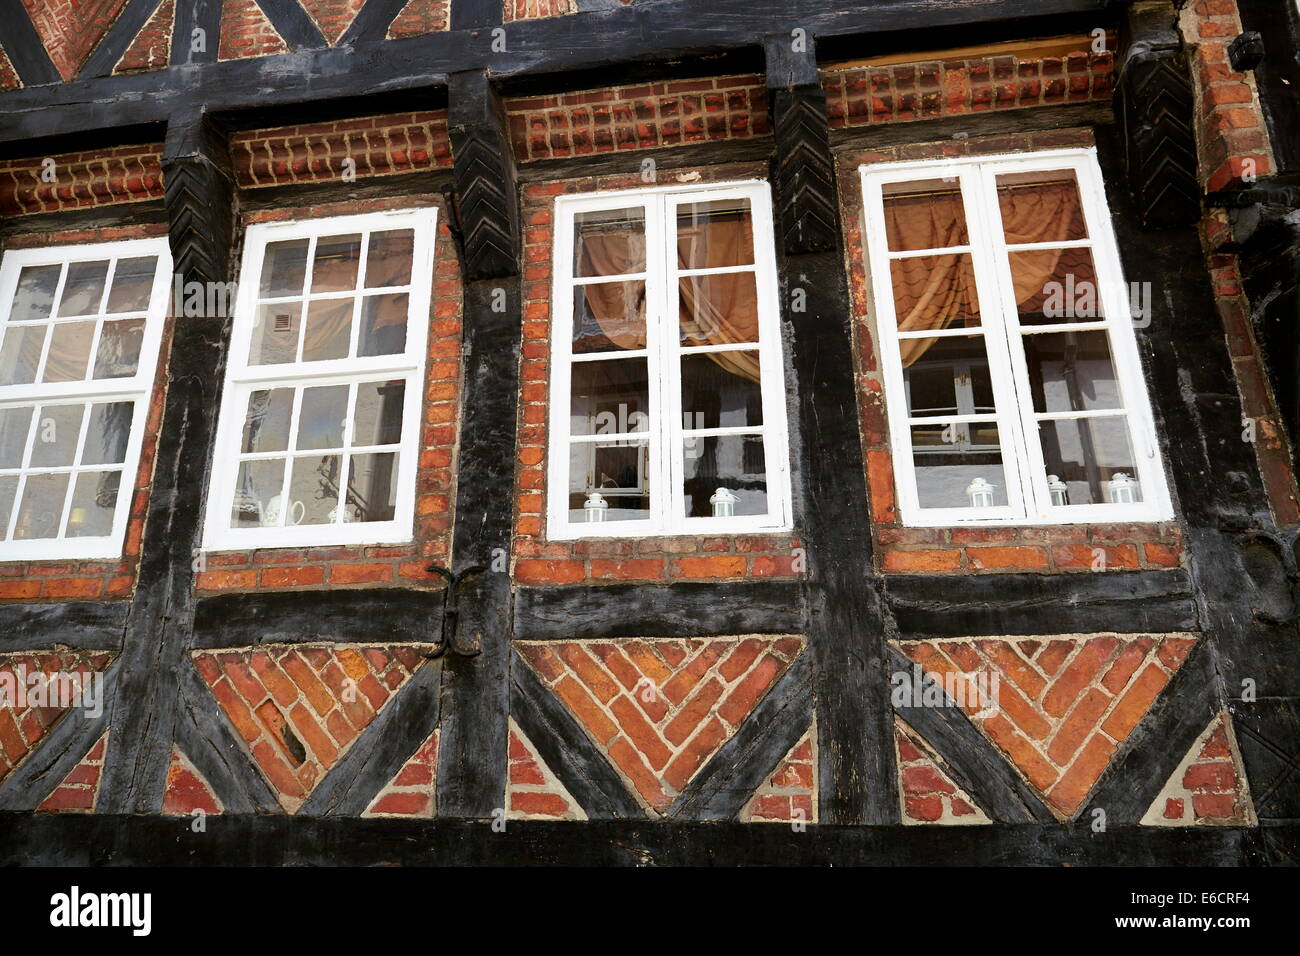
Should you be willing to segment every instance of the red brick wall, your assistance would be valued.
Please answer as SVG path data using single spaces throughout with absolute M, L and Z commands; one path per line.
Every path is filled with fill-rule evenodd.
M 396 39 L 449 30 L 449 10 L 451 0 L 411 0 L 401 10 L 388 29 L 387 39 Z
M 162 198 L 161 144 L 119 147 L 95 152 L 70 153 L 47 157 L 54 161 L 55 182 L 42 182 L 44 157 L 0 160 L 0 215 L 13 216 Z
M 0 91 L 16 89 L 21 88 L 22 84 L 19 78 L 3 48 L 0 46 Z
M 104 35 L 126 5 L 127 0 L 22 0 L 52 61 L 65 81 L 73 78 L 91 51 Z
M 218 60 L 224 60 L 264 56 L 289 52 L 288 46 L 266 17 L 254 0 L 223 0 L 223 4 L 218 53 Z M 218 38 L 208 37 L 206 42 L 210 44 Z
M 175 0 L 163 0 L 125 52 L 114 69 L 114 74 L 120 74 L 163 69 L 168 65 L 175 14 Z
M 836 157 L 846 243 L 846 260 L 852 307 L 862 433 L 878 561 L 885 571 L 896 572 L 1092 571 L 1100 565 L 1106 570 L 1169 568 L 1182 564 L 1182 528 L 1175 522 L 1151 524 L 1113 524 L 986 528 L 909 528 L 902 525 L 896 509 L 892 451 L 889 440 L 883 376 L 878 359 L 879 349 L 868 292 L 862 232 L 862 203 L 858 166 L 867 163 L 981 155 L 1016 151 L 1093 145 L 1090 130 L 1064 130 L 916 144 L 869 151 L 844 151 Z
M 26 601 L 84 599 L 127 599 L 132 594 L 137 576 L 141 542 L 167 380 L 166 374 L 172 327 L 170 317 L 164 327 L 153 390 L 148 409 L 140 459 L 132 489 L 133 495 L 121 558 L 113 560 L 25 561 L 0 562 L 0 600 Z M 66 231 L 54 233 L 28 233 L 11 238 L 4 246 L 9 249 L 117 241 L 167 235 L 165 224 Z
M 301 0 L 302 5 L 315 22 L 330 45 L 336 44 L 344 32 L 351 24 L 365 0 Z
M 796 576 L 794 549 L 801 547 L 798 535 L 675 536 L 547 542 L 545 535 L 546 453 L 550 363 L 552 238 L 555 197 L 563 194 L 646 187 L 637 175 L 615 175 L 530 184 L 523 186 L 523 215 L 526 222 L 522 362 L 516 476 L 515 579 L 524 584 L 561 584 L 589 582 L 739 579 Z M 684 176 L 687 183 L 763 178 L 767 170 L 760 163 L 660 171 L 659 182 L 668 186 Z
M 766 91 L 762 77 L 747 75 L 699 79 L 686 79 L 552 95 L 510 99 L 505 102 L 511 138 L 518 160 L 525 161 L 764 136 L 770 133 Z
M 248 188 L 304 182 L 339 181 L 347 170 L 344 160 L 353 159 L 357 178 L 451 167 L 451 155 L 445 110 L 407 114 L 395 114 L 324 123 L 240 132 L 232 136 L 231 151 L 239 187 Z
M 503 22 L 508 22 L 567 15 L 578 12 L 573 0 L 503 0 Z
M 419 460 L 416 481 L 415 533 L 411 543 L 398 545 L 303 548 L 272 548 L 205 553 L 206 570 L 196 576 L 196 589 L 209 592 L 217 591 L 366 586 L 441 587 L 441 579 L 425 570 L 430 561 L 444 563 L 449 552 L 459 409 L 462 294 L 458 261 L 440 196 L 418 195 L 388 200 L 338 203 L 254 213 L 245 218 L 245 223 L 306 219 L 435 204 L 439 209 Z

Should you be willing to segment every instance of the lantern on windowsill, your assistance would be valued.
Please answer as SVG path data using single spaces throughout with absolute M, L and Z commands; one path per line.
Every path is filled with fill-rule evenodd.
M 992 507 L 994 503 L 994 486 L 981 477 L 977 477 L 964 489 L 971 507 L 982 508 Z
M 1116 504 L 1129 503 L 1136 503 L 1138 500 L 1139 482 L 1126 473 L 1117 471 L 1112 477 L 1109 483 L 1108 496 L 1109 501 Z
M 1047 483 L 1050 495 L 1051 503 L 1054 506 L 1064 506 L 1069 505 L 1068 490 L 1067 484 L 1054 474 L 1047 475 Z
M 709 499 L 712 506 L 713 517 L 734 517 L 736 504 L 740 498 L 725 488 L 718 487 L 714 495 Z
M 609 504 L 599 492 L 591 492 L 584 503 L 585 520 L 589 523 L 605 521 Z

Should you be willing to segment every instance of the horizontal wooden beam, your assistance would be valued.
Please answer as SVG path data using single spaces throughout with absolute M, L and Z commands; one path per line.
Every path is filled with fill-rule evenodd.
M 192 648 L 198 649 L 323 641 L 436 643 L 440 633 L 442 591 L 386 588 L 319 591 L 292 591 L 259 594 L 237 593 L 201 598 L 196 603 Z
M 48 650 L 60 645 L 89 650 L 120 650 L 130 604 L 124 601 L 75 601 L 40 604 L 0 604 L 0 652 Z

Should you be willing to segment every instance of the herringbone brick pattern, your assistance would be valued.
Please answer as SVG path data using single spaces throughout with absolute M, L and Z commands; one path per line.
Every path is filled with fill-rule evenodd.
M 4 50 L 0 47 L 0 91 L 21 88 L 22 83 Z
M 440 729 L 435 729 L 408 760 L 394 777 L 376 796 L 362 816 L 367 817 L 409 817 L 432 818 L 436 811 L 436 787 L 438 752 L 440 739 Z
M 342 35 L 351 24 L 365 0 L 299 0 L 315 22 L 330 45 L 337 44 Z
M 50 675 L 67 675 L 48 687 L 61 691 L 71 687 L 73 681 L 84 691 L 93 689 L 89 675 L 105 670 L 114 655 L 109 652 L 63 652 L 24 653 L 0 655 L 0 780 L 4 779 L 39 743 L 48 731 L 68 710 L 38 685 Z M 44 676 L 33 681 L 37 673 Z M 70 699 L 63 697 L 64 705 Z
M 740 822 L 749 823 L 771 822 L 788 823 L 796 822 L 817 823 L 817 793 L 816 730 L 815 722 L 796 744 L 782 759 L 773 772 L 754 793 L 739 815 Z
M 194 663 L 254 760 L 268 780 L 285 810 L 293 813 L 423 661 L 420 650 L 410 646 L 348 645 L 275 645 L 255 649 L 200 651 L 194 653 Z
M 56 68 L 65 81 L 72 79 L 120 13 L 128 0 L 22 0 L 28 12 L 40 38 Z
M 901 821 L 905 824 L 926 824 L 933 823 L 955 825 L 986 824 L 991 822 L 965 791 L 958 787 L 944 769 L 942 760 L 914 729 L 900 719 L 895 718 L 895 742 L 901 806 Z
M 578 12 L 574 0 L 503 0 L 502 8 L 503 22 L 508 22 L 567 15 Z
M 521 655 L 568 708 L 649 807 L 658 812 L 666 809 L 694 776 L 736 730 L 802 649 L 802 638 L 790 636 L 755 636 L 711 639 L 637 639 L 522 642 L 517 645 Z
M 254 0 L 223 0 L 218 59 L 224 60 L 256 57 L 288 53 L 289 47 Z M 209 37 L 206 42 L 211 43 L 213 38 Z
M 1231 826 L 1252 826 L 1256 820 L 1229 715 L 1225 709 L 1214 717 L 1188 752 L 1142 820 L 1145 825 L 1168 826 L 1204 825 Z
M 120 59 L 114 69 L 115 74 L 129 73 L 163 69 L 168 65 L 175 14 L 175 0 L 162 0 Z
M 506 800 L 506 819 L 586 820 L 587 816 L 539 755 L 531 741 L 511 718 L 509 722 L 509 761 Z
M 1056 815 L 1067 819 L 1078 810 L 1119 747 L 1144 716 L 1196 643 L 1190 635 L 1103 635 L 1036 638 L 986 638 L 901 644 L 901 649 L 931 675 L 970 685 L 965 675 L 984 672 L 998 675 L 997 704 L 991 716 L 975 717 L 981 710 L 978 692 L 968 686 L 965 710 L 975 724 L 1041 794 Z
M 65 777 L 49 796 L 37 807 L 38 812 L 94 812 L 106 751 L 109 732 L 105 731 L 81 761 Z
M 174 748 L 168 772 L 162 813 L 166 815 L 188 816 L 198 809 L 206 814 L 220 814 L 224 809 L 208 782 L 179 749 Z
M 450 0 L 411 0 L 402 9 L 390 25 L 387 34 L 387 39 L 393 39 L 417 36 L 449 29 L 449 18 Z

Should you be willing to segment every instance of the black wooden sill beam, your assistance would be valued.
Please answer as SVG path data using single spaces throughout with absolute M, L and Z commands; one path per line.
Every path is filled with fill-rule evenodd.
M 761 0 L 693 0 L 694 10 L 678 0 L 640 0 L 635 5 L 502 25 L 505 50 L 493 51 L 493 27 L 481 26 L 398 40 L 357 39 L 354 45 L 299 50 L 279 56 L 214 62 L 219 36 L 209 28 L 204 52 L 194 54 L 187 43 L 180 50 L 190 65 L 145 73 L 80 80 L 58 85 L 38 61 L 46 56 L 33 37 L 10 41 L 6 47 L 29 88 L 0 95 L 0 143 L 159 122 L 202 105 L 209 113 L 320 101 L 364 92 L 381 93 L 444 85 L 448 73 L 486 69 L 495 80 L 609 66 L 616 62 L 657 61 L 755 46 L 758 36 L 804 30 L 810 36 L 842 36 L 897 31 L 901 23 L 912 31 L 1009 20 L 1105 12 L 1106 0 L 890 0 L 832 10 L 821 0 L 772 0 L 765 9 Z M 11 6 L 22 10 L 19 0 L 0 0 L 0 13 Z

